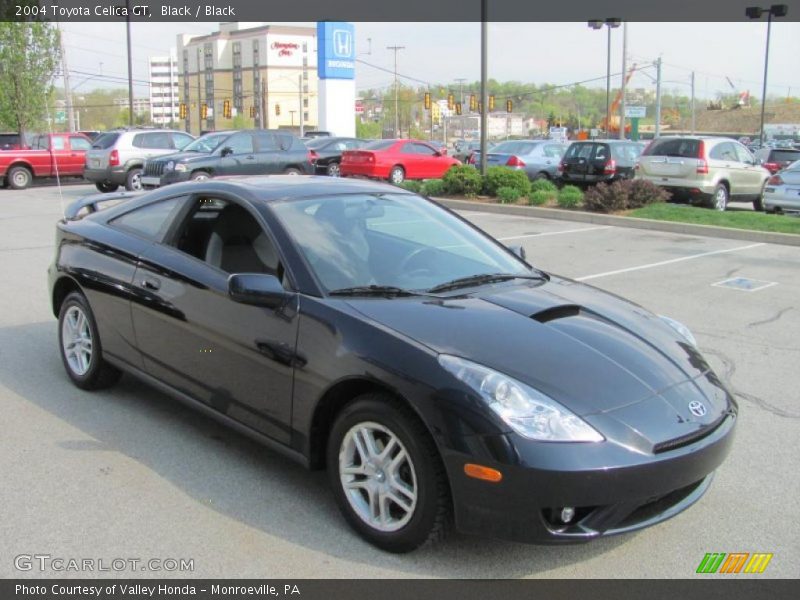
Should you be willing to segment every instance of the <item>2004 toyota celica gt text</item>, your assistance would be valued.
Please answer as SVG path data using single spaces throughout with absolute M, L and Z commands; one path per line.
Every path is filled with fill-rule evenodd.
M 53 311 L 59 320 L 59 347 L 69 379 L 84 390 L 113 385 L 124 370 L 311 468 L 327 468 L 335 498 L 347 522 L 368 541 L 390 552 L 405 552 L 442 537 L 453 524 L 459 531 L 528 542 L 576 542 L 647 527 L 677 514 L 700 498 L 730 449 L 737 412 L 736 402 L 699 352 L 690 331 L 680 324 L 596 288 L 540 271 L 459 216 L 425 198 L 382 183 L 325 178 L 273 176 L 180 184 L 142 195 L 108 194 L 77 201 L 57 227 L 57 251 L 49 275 Z

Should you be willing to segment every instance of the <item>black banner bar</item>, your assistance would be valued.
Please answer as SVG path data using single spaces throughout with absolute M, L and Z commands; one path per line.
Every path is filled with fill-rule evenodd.
M 65 22 L 92 21 L 164 21 L 227 22 L 237 21 L 302 22 L 326 20 L 365 22 L 369 21 L 424 22 L 477 22 L 481 20 L 481 0 L 404 0 L 400 3 L 381 0 L 306 0 L 299 2 L 284 0 L 0 0 L 0 20 L 11 21 L 35 18 Z M 768 6 L 772 3 L 749 0 L 573 0 L 566 2 L 534 0 L 491 0 L 488 4 L 488 20 L 496 22 L 573 22 L 614 17 L 633 22 L 717 22 L 746 21 L 745 8 L 752 5 Z M 790 8 L 782 21 L 800 21 L 800 0 L 780 0 Z

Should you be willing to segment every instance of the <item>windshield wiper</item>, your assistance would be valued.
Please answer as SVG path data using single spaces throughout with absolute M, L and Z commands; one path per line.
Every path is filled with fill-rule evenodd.
M 374 285 L 357 286 L 333 290 L 328 293 L 332 296 L 377 296 L 388 297 L 411 296 L 418 296 L 423 294 L 394 286 Z
M 460 288 L 481 285 L 490 283 L 506 281 L 514 279 L 549 280 L 549 278 L 543 271 L 536 274 L 527 275 L 523 274 L 490 273 L 473 275 L 452 280 L 428 289 L 427 292 L 432 293 L 442 292 Z

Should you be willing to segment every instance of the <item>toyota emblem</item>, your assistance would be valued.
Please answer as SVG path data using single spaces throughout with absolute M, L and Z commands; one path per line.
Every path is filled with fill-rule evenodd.
M 688 404 L 689 411 L 696 417 L 701 417 L 706 414 L 707 410 L 704 404 L 698 401 L 693 401 Z

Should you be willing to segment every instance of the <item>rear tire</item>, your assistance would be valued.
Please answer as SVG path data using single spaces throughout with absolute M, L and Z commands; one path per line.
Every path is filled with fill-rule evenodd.
M 283 173 L 285 175 L 289 175 L 296 176 L 301 175 L 301 171 L 300 170 L 296 168 L 291 167 L 286 169 L 285 169 Z
M 718 184 L 714 192 L 711 202 L 712 202 L 711 207 L 718 211 L 724 211 L 726 210 L 729 198 L 729 193 L 727 187 L 722 184 Z
M 339 177 L 341 174 L 340 165 L 336 162 L 332 162 L 327 166 L 326 170 L 326 174 L 331 177 Z
M 534 180 L 542 180 L 542 179 L 546 180 L 550 180 L 550 178 L 548 174 L 544 172 L 539 172 L 535 175 Z
M 96 182 L 96 188 L 102 193 L 108 193 L 115 192 L 119 188 L 118 184 L 100 182 Z
M 399 165 L 395 165 L 390 171 L 388 179 L 392 184 L 398 185 L 404 181 L 406 177 L 405 171 L 403 167 Z
M 72 292 L 64 299 L 59 312 L 59 345 L 62 361 L 68 376 L 77 387 L 87 390 L 95 390 L 108 387 L 116 383 L 122 372 L 102 359 L 102 348 L 95 320 L 88 302 L 84 295 L 78 292 Z
M 127 172 L 125 187 L 127 191 L 140 191 L 143 189 L 141 180 L 142 170 L 141 168 L 132 168 Z
M 437 448 L 429 432 L 413 411 L 401 402 L 384 393 L 368 393 L 357 398 L 341 410 L 331 430 L 327 448 L 327 465 L 329 478 L 337 504 L 348 523 L 368 542 L 388 552 L 399 553 L 409 552 L 428 542 L 433 543 L 444 539 L 451 522 L 451 501 L 446 473 Z
M 766 182 L 762 188 L 761 192 L 757 198 L 753 200 L 753 206 L 754 210 L 760 212 L 764 211 L 764 204 L 763 199 L 766 187 Z
M 11 189 L 18 190 L 24 190 L 31 184 L 33 177 L 31 172 L 28 168 L 21 166 L 15 166 L 8 171 L 7 178 L 8 184 Z

